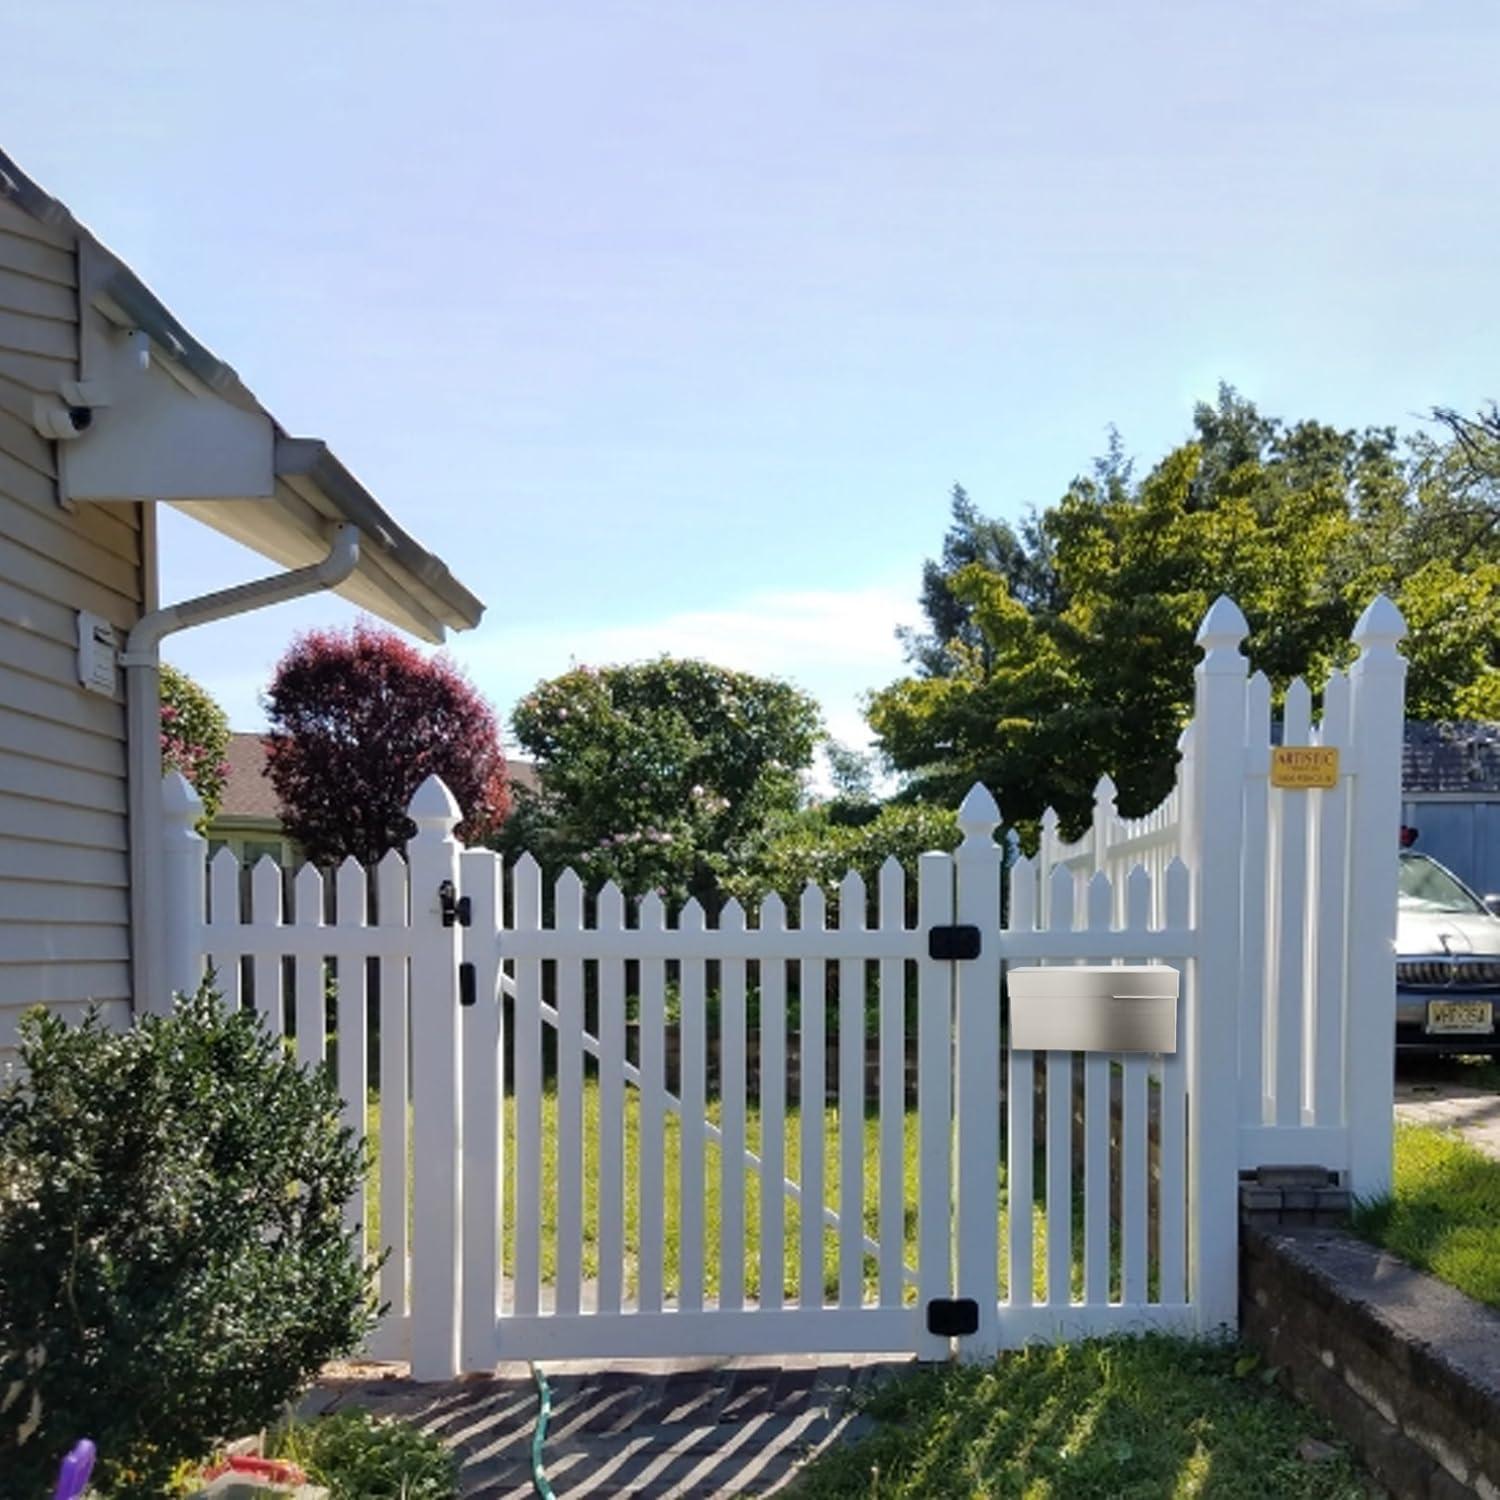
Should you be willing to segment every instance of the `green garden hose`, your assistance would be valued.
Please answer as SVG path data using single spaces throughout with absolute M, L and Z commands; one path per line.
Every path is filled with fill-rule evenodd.
M 531 1362 L 530 1369 L 537 1388 L 539 1399 L 539 1408 L 531 1445 L 532 1480 L 535 1493 L 544 1500 L 555 1500 L 554 1492 L 545 1474 L 543 1454 L 551 1408 L 551 1388 L 540 1366 L 535 1362 Z

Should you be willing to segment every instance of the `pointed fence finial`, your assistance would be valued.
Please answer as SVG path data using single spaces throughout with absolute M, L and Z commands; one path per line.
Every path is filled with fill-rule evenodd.
M 1239 648 L 1249 632 L 1248 622 L 1238 605 L 1226 595 L 1221 595 L 1207 610 L 1196 636 L 1196 643 L 1204 654 L 1199 668 L 1215 675 L 1222 673 L 1243 674 L 1249 665 Z
M 958 824 L 964 835 L 964 844 L 990 841 L 994 830 L 1001 822 L 1000 810 L 993 796 L 982 783 L 976 782 L 965 796 L 959 807 L 957 817 Z
M 1362 653 L 1381 648 L 1391 649 L 1408 634 L 1406 623 L 1399 609 L 1384 593 L 1376 595 L 1360 616 L 1350 638 L 1361 647 Z
M 461 819 L 462 813 L 451 792 L 439 776 L 431 774 L 420 785 L 408 805 L 408 814 L 417 823 L 419 830 L 446 833 Z
M 1117 796 L 1117 788 L 1111 777 L 1106 773 L 1099 777 L 1095 787 L 1094 796 L 1096 804 L 1113 804 Z
M 1209 608 L 1201 622 L 1195 638 L 1198 645 L 1206 654 L 1219 649 L 1236 649 L 1249 633 L 1248 622 L 1238 605 L 1226 595 L 1220 595 Z
M 204 811 L 203 803 L 197 792 L 182 773 L 174 770 L 164 775 L 162 783 L 162 809 L 165 820 L 170 827 L 192 830 Z

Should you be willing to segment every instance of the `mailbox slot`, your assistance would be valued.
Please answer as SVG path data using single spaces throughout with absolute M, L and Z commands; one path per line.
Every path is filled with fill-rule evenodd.
M 1178 970 L 1165 965 L 1059 966 L 1010 968 L 1007 978 L 1010 1007 L 1010 1045 L 1017 1050 L 1171 1054 L 1177 1050 Z

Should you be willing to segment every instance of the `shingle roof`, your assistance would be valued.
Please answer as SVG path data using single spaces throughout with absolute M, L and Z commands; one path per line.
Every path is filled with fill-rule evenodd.
M 237 732 L 231 734 L 227 755 L 228 772 L 220 812 L 221 816 L 267 818 L 279 821 L 280 814 L 279 803 L 271 783 L 265 774 L 266 754 L 263 736 L 257 733 Z
M 225 790 L 219 811 L 223 817 L 268 819 L 280 822 L 280 809 L 274 789 L 265 773 L 266 757 L 264 737 L 260 733 L 232 732 L 226 756 L 228 767 Z M 538 787 L 538 777 L 534 763 L 510 758 L 507 763 L 507 774 L 512 786 L 522 786 L 534 792 Z
M 1467 721 L 1425 722 L 1408 720 L 1405 727 L 1402 780 L 1404 793 L 1455 793 L 1500 795 L 1500 723 Z

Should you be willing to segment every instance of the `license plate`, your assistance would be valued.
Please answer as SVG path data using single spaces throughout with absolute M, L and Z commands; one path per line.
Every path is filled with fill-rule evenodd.
M 1464 1001 L 1432 1000 L 1427 1003 L 1427 1032 L 1490 1032 L 1493 1027 L 1493 1001 Z

